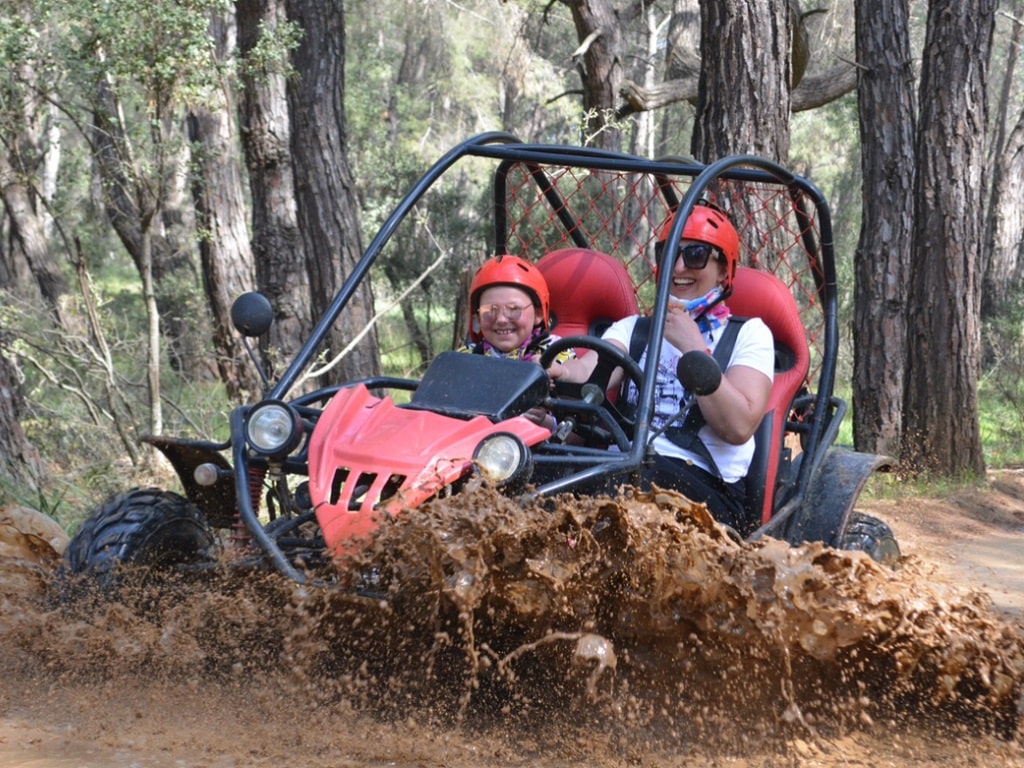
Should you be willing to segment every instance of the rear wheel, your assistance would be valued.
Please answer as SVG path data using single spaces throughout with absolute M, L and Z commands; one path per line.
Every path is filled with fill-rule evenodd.
M 159 570 L 168 569 L 180 564 L 201 562 L 210 559 L 216 544 L 215 536 L 199 509 L 181 495 L 156 488 L 137 488 L 110 498 L 88 516 L 64 551 L 64 570 L 67 575 L 89 575 L 89 580 L 101 588 L 111 586 L 116 579 L 115 572 L 119 564 L 146 566 Z
M 854 510 L 850 515 L 840 541 L 840 549 L 864 552 L 877 562 L 887 565 L 894 565 L 901 556 L 899 545 L 890 527 L 882 521 L 872 516 Z

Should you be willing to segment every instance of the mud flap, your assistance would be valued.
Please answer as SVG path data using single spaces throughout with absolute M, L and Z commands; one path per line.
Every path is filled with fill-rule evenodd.
M 830 546 L 837 546 L 850 514 L 868 478 L 876 471 L 889 471 L 895 462 L 889 457 L 863 453 L 831 447 L 810 481 L 808 491 L 802 503 L 789 520 L 784 538 L 794 546 L 811 541 L 820 541 Z
M 234 523 L 236 504 L 236 494 L 232 466 L 219 451 L 227 448 L 228 444 L 216 444 L 182 440 L 161 436 L 144 436 L 141 441 L 154 446 L 170 461 L 181 482 L 187 498 L 205 514 L 208 521 L 214 528 L 229 528 Z M 200 463 L 211 463 L 225 471 L 213 486 L 200 486 L 194 479 L 194 470 Z

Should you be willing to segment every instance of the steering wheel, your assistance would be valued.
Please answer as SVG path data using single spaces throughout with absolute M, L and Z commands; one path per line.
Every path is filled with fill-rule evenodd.
M 538 361 L 541 367 L 546 370 L 560 353 L 568 349 L 582 348 L 592 350 L 598 354 L 598 363 L 585 385 L 554 381 L 554 390 L 557 395 L 599 403 L 623 429 L 628 439 L 632 441 L 635 428 L 634 420 L 626 417 L 613 405 L 604 401 L 612 373 L 618 368 L 622 368 L 627 378 L 633 382 L 639 391 L 643 380 L 643 371 L 635 360 L 623 350 L 607 341 L 593 336 L 571 336 L 561 338 L 548 345 Z M 597 397 L 593 396 L 595 389 L 601 394 Z

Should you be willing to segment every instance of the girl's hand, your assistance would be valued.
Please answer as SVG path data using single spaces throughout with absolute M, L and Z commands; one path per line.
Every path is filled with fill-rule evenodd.
M 535 424 L 546 428 L 553 431 L 556 425 L 555 419 L 548 409 L 541 406 L 534 406 L 522 415 Z

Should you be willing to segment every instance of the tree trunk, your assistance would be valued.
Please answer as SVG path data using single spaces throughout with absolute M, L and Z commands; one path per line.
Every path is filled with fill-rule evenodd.
M 298 227 L 293 163 L 290 152 L 291 132 L 284 71 L 247 69 L 241 101 L 242 136 L 248 170 L 253 213 L 252 232 L 252 250 L 258 289 L 268 297 L 274 309 L 274 323 L 261 346 L 271 378 L 292 359 L 311 330 L 310 289 Z M 274 36 L 286 17 L 284 0 L 240 0 L 236 4 L 239 48 L 243 56 L 250 54 L 258 42 L 261 29 Z
M 20 424 L 20 416 L 24 401 L 20 378 L 9 343 L 13 339 L 0 329 L 0 437 L 0 477 L 11 479 L 17 485 L 32 491 L 38 489 L 43 473 L 43 463 L 36 450 L 29 441 Z
M 218 370 L 231 398 L 238 401 L 259 397 L 262 392 L 261 381 L 253 368 L 231 323 L 230 314 L 231 303 L 238 295 L 255 287 L 255 282 L 237 150 L 238 144 L 234 129 L 234 102 L 226 89 L 219 92 L 223 103 L 194 110 L 189 118 L 190 142 L 200 147 L 193 193 L 200 229 L 205 235 L 199 242 L 205 293 L 213 316 L 213 341 Z M 211 20 L 211 32 L 218 50 L 218 58 L 223 58 L 234 46 L 229 37 L 229 24 L 215 15 Z
M 39 94 L 38 74 L 36 68 L 23 63 L 12 78 L 23 86 L 5 85 L 5 110 L 10 116 L 9 133 L 0 154 L 0 196 L 10 225 L 11 251 L 8 258 L 12 266 L 10 273 L 13 277 L 19 273 L 13 267 L 15 258 L 24 257 L 40 295 L 49 307 L 57 323 L 67 329 L 74 329 L 64 304 L 68 288 L 67 280 L 52 252 L 48 239 L 50 222 L 43 201 L 44 179 L 51 153 L 47 144 L 50 107 Z
M 12 241 L 28 265 L 40 294 L 49 306 L 58 323 L 66 328 L 69 327 L 63 300 L 68 290 L 68 284 L 57 262 L 51 254 L 45 231 L 44 221 L 33 202 L 33 190 L 24 183 L 26 171 L 18 168 L 17 159 L 13 162 L 6 153 L 0 152 L 0 195 L 10 222 Z
M 189 303 L 197 276 L 191 252 L 184 244 L 182 218 L 179 202 L 180 191 L 166 180 L 183 177 L 184 152 L 173 153 L 174 143 L 163 140 L 170 130 L 178 130 L 177 121 L 163 120 L 159 124 L 163 131 L 153 130 L 161 151 L 153 150 L 161 160 L 161 168 L 151 167 L 145 159 L 140 159 L 124 124 L 123 106 L 107 78 L 97 82 L 93 123 L 87 129 L 101 183 L 102 201 L 113 229 L 135 265 L 142 281 L 151 280 L 152 299 L 159 330 L 168 335 L 171 363 L 179 370 L 198 371 L 201 356 L 195 342 L 186 336 L 196 325 L 196 312 L 206 312 L 206 306 L 194 306 Z M 155 218 L 147 224 L 142 221 L 146 216 Z
M 153 274 L 152 244 L 153 240 L 152 228 L 155 214 L 143 218 L 140 234 L 141 248 L 139 267 L 142 284 L 142 291 L 147 323 L 147 385 L 149 397 L 149 434 L 160 435 L 163 429 L 160 368 L 161 356 L 160 331 L 160 314 L 157 304 L 155 282 Z
M 915 221 L 908 313 L 908 353 L 901 457 L 908 471 L 955 477 L 983 476 L 985 465 L 981 447 L 977 397 L 980 363 L 980 266 L 977 258 L 982 240 L 984 143 L 987 114 L 986 83 L 995 16 L 995 0 L 966 4 L 956 0 L 932 0 L 929 9 L 919 94 L 920 114 L 916 144 Z
M 618 106 L 618 96 L 623 77 L 624 44 L 622 38 L 622 26 L 615 7 L 610 0 L 571 0 L 569 4 L 580 45 L 574 53 L 573 58 L 581 77 L 583 89 L 584 132 L 581 143 L 612 150 L 620 150 L 622 141 L 621 131 L 614 127 L 612 119 Z
M 791 107 L 791 66 L 790 45 L 793 21 L 786 3 L 768 3 L 757 0 L 702 0 L 701 67 L 698 102 L 691 152 L 699 161 L 710 162 L 733 154 L 752 153 L 783 163 L 787 161 L 789 148 L 789 119 Z
M 983 287 L 982 318 L 997 317 L 1013 297 L 1020 297 L 1020 289 L 1024 280 L 1024 199 L 1020 192 L 1021 181 L 1024 177 L 1024 111 L 1022 111 L 1015 126 L 1009 134 L 995 163 L 993 186 L 986 230 L 986 277 Z
M 174 117 L 164 120 L 164 136 L 173 137 L 162 149 L 167 172 L 160 187 L 160 222 L 151 232 L 153 252 L 153 272 L 161 336 L 165 342 L 167 360 L 172 370 L 193 381 L 210 380 L 217 374 L 209 342 L 211 335 L 210 309 L 198 291 L 201 281 L 195 250 L 197 235 L 193 203 L 190 196 L 189 151 L 186 141 L 177 139 L 176 133 L 186 128 L 176 112 Z
M 910 269 L 913 223 L 915 76 L 909 37 L 909 10 L 907 0 L 873 0 L 856 4 L 856 34 L 863 207 L 860 236 L 855 259 L 854 312 L 853 431 L 855 447 L 866 452 L 895 455 L 899 452 L 906 353 L 906 300 Z
M 319 0 L 288 0 L 288 17 L 303 29 L 302 41 L 292 55 L 297 76 L 288 80 L 288 98 L 292 129 L 291 150 L 295 164 L 296 196 L 300 234 L 309 273 L 314 317 L 321 316 L 363 252 L 354 182 L 348 165 L 346 123 L 344 108 L 344 14 L 341 2 L 324 3 Z M 332 354 L 337 354 L 362 330 L 368 326 L 374 314 L 369 281 L 364 279 L 333 329 L 330 340 Z M 328 377 L 337 382 L 379 374 L 380 366 L 376 334 L 373 329 L 343 358 Z
M 1007 48 L 1006 65 L 995 124 L 996 136 L 992 143 L 991 164 L 993 168 L 990 199 L 985 226 L 986 237 L 983 252 L 984 275 L 981 308 L 983 320 L 998 317 L 1006 307 L 1008 300 L 1017 295 L 1022 281 L 1022 260 L 1024 256 L 1024 200 L 1019 192 L 1020 180 L 1024 178 L 1024 110 L 1020 115 L 1015 126 L 1007 133 L 1009 107 L 1013 103 L 1015 72 L 1024 25 L 1020 19 L 1024 4 L 1018 0 L 1012 10 L 1013 19 L 1010 44 Z
M 162 428 L 159 370 L 160 358 L 159 314 L 154 277 L 153 224 L 159 213 L 158 201 L 146 185 L 138 182 L 138 169 L 132 165 L 133 152 L 120 120 L 121 109 L 113 91 L 104 79 L 98 83 L 97 101 L 90 132 L 103 185 L 105 208 L 115 231 L 134 262 L 140 277 L 147 322 L 147 376 L 150 412 L 148 429 L 151 434 L 159 434 Z

